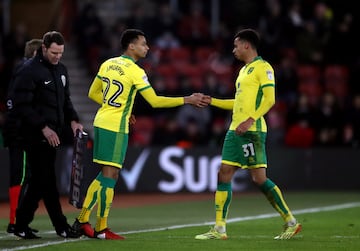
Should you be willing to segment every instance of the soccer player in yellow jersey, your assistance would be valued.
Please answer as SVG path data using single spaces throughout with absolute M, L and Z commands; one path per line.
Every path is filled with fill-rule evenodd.
M 89 186 L 83 203 L 82 210 L 73 225 L 74 229 L 87 236 L 102 239 L 124 239 L 124 237 L 112 232 L 108 227 L 108 216 L 114 196 L 114 188 L 123 164 L 128 144 L 129 123 L 134 122 L 134 118 L 131 114 L 136 94 L 139 92 L 152 107 L 174 107 L 189 104 L 201 107 L 208 105 L 208 99 L 211 98 L 198 93 L 185 97 L 171 97 L 157 96 L 149 82 L 145 71 L 136 64 L 138 60 L 145 57 L 149 49 L 144 33 L 142 31 L 134 29 L 128 29 L 123 32 L 121 39 L 121 43 L 124 53 L 120 56 L 109 59 L 102 63 L 98 72 L 90 87 L 88 97 L 101 105 L 94 119 L 94 138 L 93 161 L 101 165 L 101 170 L 98 175 Z M 98 205 L 97 214 L 97 220 L 94 230 L 90 225 L 89 220 L 91 212 L 96 204 Z
M 244 29 L 235 35 L 233 54 L 238 60 L 242 61 L 246 64 L 241 68 L 235 83 L 236 87 L 235 99 L 221 99 L 211 98 L 211 105 L 228 110 L 232 110 L 232 120 L 223 145 L 221 166 L 218 173 L 218 182 L 217 189 L 215 193 L 215 210 L 216 218 L 215 225 L 209 232 L 195 236 L 195 239 L 203 240 L 212 239 L 227 239 L 226 228 L 226 221 L 229 207 L 232 197 L 231 181 L 234 174 L 238 168 L 248 169 L 250 173 L 252 180 L 260 189 L 274 208 L 281 216 L 285 223 L 284 231 L 274 239 L 289 239 L 301 230 L 301 226 L 293 216 L 286 203 L 278 186 L 266 176 L 267 160 L 265 146 L 265 142 L 267 129 L 265 120 L 263 116 L 268 112 L 275 102 L 275 86 L 274 71 L 270 64 L 259 56 L 257 50 L 260 40 L 258 33 L 254 30 L 250 29 Z

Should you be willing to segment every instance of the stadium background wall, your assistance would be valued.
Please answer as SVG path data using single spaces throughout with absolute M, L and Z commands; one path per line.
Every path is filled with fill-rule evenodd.
M 125 163 L 118 182 L 115 188 L 117 192 L 127 193 L 162 192 L 167 193 L 190 192 L 195 193 L 215 191 L 217 170 L 221 160 L 220 149 L 214 148 L 196 148 L 186 149 L 170 146 L 161 148 L 139 148 L 129 147 Z M 306 149 L 272 148 L 267 151 L 269 164 L 268 175 L 272 179 L 285 190 L 360 190 L 360 166 L 360 155 L 358 149 L 340 148 L 316 148 Z M 67 195 L 69 191 L 71 169 L 72 147 L 60 148 L 56 165 L 59 191 L 63 195 Z M 2 173 L 0 180 L 0 201 L 8 200 L 9 164 L 7 149 L 0 149 L 0 154 Z M 88 184 L 97 173 L 99 168 L 92 162 L 92 149 L 87 149 L 84 155 L 84 176 L 82 182 L 82 192 L 85 193 Z M 252 191 L 256 189 L 251 182 L 247 172 L 242 170 L 238 172 L 233 182 L 234 191 Z

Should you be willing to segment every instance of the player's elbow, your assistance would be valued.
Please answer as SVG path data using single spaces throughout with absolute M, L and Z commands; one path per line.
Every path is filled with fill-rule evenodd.
M 90 91 L 88 93 L 88 97 L 91 99 L 93 99 L 94 95 L 94 93 Z
M 95 96 L 89 93 L 88 96 L 88 98 L 94 101 L 96 101 Z
M 270 99 L 268 103 L 270 108 L 274 106 L 275 104 L 275 99 L 272 99 L 271 101 Z
M 273 107 L 275 104 L 275 98 L 273 97 L 269 97 L 265 99 L 265 103 L 266 105 L 269 109 Z
M 93 95 L 89 93 L 88 95 L 89 99 L 90 99 L 97 103 L 101 105 L 102 104 L 102 100 L 101 97 L 99 97 L 95 95 Z

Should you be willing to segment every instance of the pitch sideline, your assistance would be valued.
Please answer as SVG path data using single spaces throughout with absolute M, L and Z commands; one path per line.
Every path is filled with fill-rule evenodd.
M 292 212 L 296 215 L 329 211 L 333 211 L 350 208 L 360 207 L 360 202 L 353 202 L 349 203 L 328 206 L 295 210 Z M 189 224 L 177 225 L 165 227 L 139 230 L 124 232 L 120 232 L 119 234 L 125 235 L 127 234 L 144 233 L 161 231 L 184 228 L 189 227 L 194 227 L 201 226 L 212 225 L 216 222 L 212 221 L 210 222 L 199 223 Z M 82 241 L 89 240 L 89 238 L 82 238 L 80 239 L 68 239 L 60 241 L 56 241 L 48 242 L 42 244 L 38 244 L 26 246 L 20 246 L 15 248 L 5 249 L 0 249 L 3 251 L 11 251 L 31 249 L 42 247 L 50 246 L 64 243 Z M 227 222 L 230 223 L 245 221 L 278 217 L 278 213 L 272 213 L 268 214 L 263 214 L 252 216 L 239 217 L 228 219 Z M 44 232 L 49 234 L 55 233 L 55 231 Z M 0 240 L 4 238 L 0 237 Z

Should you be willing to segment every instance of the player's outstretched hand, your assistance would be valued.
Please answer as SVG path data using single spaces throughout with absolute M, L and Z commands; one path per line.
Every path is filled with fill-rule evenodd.
M 209 105 L 211 101 L 211 97 L 203 94 L 201 93 L 193 93 L 192 95 L 185 97 L 185 104 L 190 104 L 197 107 L 205 107 Z

